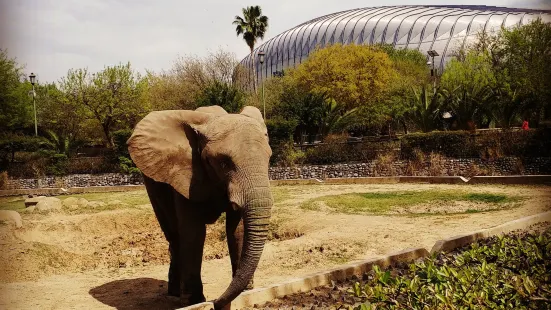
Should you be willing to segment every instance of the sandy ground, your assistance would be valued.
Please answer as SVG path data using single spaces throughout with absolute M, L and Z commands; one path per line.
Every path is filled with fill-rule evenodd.
M 280 193 L 280 199 L 273 212 L 274 232 L 272 240 L 266 245 L 255 279 L 255 287 L 265 286 L 360 259 L 372 258 L 411 247 L 430 247 L 439 239 L 498 225 L 511 220 L 551 210 L 551 188 L 531 186 L 485 186 L 406 184 L 382 185 L 324 185 L 279 187 L 274 190 Z M 0 309 L 173 309 L 178 307 L 177 300 L 165 296 L 168 265 L 167 245 L 149 205 L 143 207 L 72 215 L 64 212 L 46 215 L 23 214 L 23 229 L 14 229 L 8 225 L 0 225 Z M 320 196 L 344 193 L 406 190 L 419 191 L 429 189 L 466 190 L 473 192 L 500 193 L 529 197 L 516 208 L 498 211 L 450 215 L 406 216 L 397 214 L 381 216 L 341 214 L 325 210 L 319 211 L 304 210 L 298 207 L 301 202 Z M 221 223 L 209 227 L 203 267 L 203 281 L 207 299 L 215 299 L 230 283 L 231 270 Z

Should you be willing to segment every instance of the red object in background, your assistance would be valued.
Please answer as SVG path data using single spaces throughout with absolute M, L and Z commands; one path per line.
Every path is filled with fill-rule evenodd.
M 528 121 L 524 120 L 522 124 L 522 129 L 524 130 L 528 130 L 529 128 L 529 126 Z

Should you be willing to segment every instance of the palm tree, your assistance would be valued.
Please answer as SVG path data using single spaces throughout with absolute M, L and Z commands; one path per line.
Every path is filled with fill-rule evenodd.
M 268 17 L 263 15 L 260 6 L 251 6 L 242 9 L 243 17 L 239 16 L 235 16 L 235 19 L 232 24 L 236 26 L 237 37 L 242 34 L 243 38 L 250 49 L 251 55 L 251 69 L 254 68 L 254 48 L 258 38 L 263 39 L 268 26 Z M 254 77 L 253 80 L 253 88 L 256 92 L 256 85 Z M 254 70 L 250 71 L 254 73 Z

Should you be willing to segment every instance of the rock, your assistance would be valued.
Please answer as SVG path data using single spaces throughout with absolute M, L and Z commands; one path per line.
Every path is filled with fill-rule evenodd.
M 0 210 L 0 221 L 6 222 L 14 224 L 16 228 L 21 228 L 22 226 L 22 222 L 20 214 L 18 212 L 11 210 Z
M 48 211 L 47 212 L 53 211 L 57 211 L 61 210 L 62 206 L 62 203 L 60 199 L 53 197 L 46 197 L 39 201 L 36 205 L 36 210 L 40 212 Z
M 36 208 L 36 205 L 35 205 L 28 207 L 25 209 L 23 210 L 27 213 L 33 213 Z
M 25 199 L 25 207 L 33 206 L 35 205 L 41 200 L 45 198 L 46 198 L 46 196 L 42 196 L 34 197 L 31 196 L 33 195 L 28 195 L 32 197 L 31 198 L 29 198 Z
M 88 208 L 93 208 L 104 207 L 106 204 L 104 202 L 98 201 L 89 201 L 86 206 Z
M 69 197 L 63 200 L 63 206 L 69 208 L 73 209 L 86 207 L 88 203 L 89 202 L 85 199 L 83 198 Z

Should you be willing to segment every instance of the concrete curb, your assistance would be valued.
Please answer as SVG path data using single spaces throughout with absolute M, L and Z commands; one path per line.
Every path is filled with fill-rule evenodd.
M 491 228 L 481 230 L 468 234 L 456 236 L 450 238 L 439 240 L 435 243 L 430 252 L 431 254 L 439 252 L 449 252 L 460 247 L 476 242 L 478 240 L 502 234 L 506 234 L 519 229 L 524 229 L 541 222 L 551 222 L 551 211 L 534 215 L 511 221 Z
M 382 267 L 390 266 L 400 262 L 407 262 L 428 256 L 429 252 L 424 248 L 415 248 L 401 251 L 376 259 L 364 260 L 309 275 L 277 284 L 244 292 L 231 303 L 231 309 L 240 309 L 262 303 L 291 294 L 303 292 L 307 292 L 317 287 L 329 284 L 333 281 L 344 280 L 354 275 L 359 276 L 369 271 L 376 265 Z M 178 309 L 180 310 L 212 310 L 212 303 L 207 302 L 186 307 Z
M 394 184 L 399 183 L 401 177 L 355 177 L 353 178 L 329 178 L 324 180 L 324 184 Z
M 551 175 L 531 175 L 527 176 L 521 175 L 516 175 L 512 176 L 476 176 L 471 178 L 468 182 L 470 184 L 551 184 Z
M 365 260 L 348 264 L 295 279 L 265 287 L 251 290 L 243 293 L 236 298 L 227 309 L 242 309 L 246 307 L 252 307 L 256 304 L 262 304 L 273 299 L 296 293 L 307 292 L 317 287 L 329 284 L 333 281 L 344 280 L 354 275 L 359 276 L 369 271 L 376 265 L 382 268 L 394 265 L 399 262 L 408 263 L 420 258 L 424 258 L 441 251 L 448 252 L 476 241 L 482 239 L 497 235 L 504 234 L 521 229 L 525 229 L 535 224 L 543 222 L 551 222 L 551 211 L 538 214 L 515 220 L 490 228 L 481 230 L 468 234 L 449 238 L 437 241 L 429 252 L 424 248 L 407 249 L 376 259 Z M 180 310 L 213 310 L 213 305 L 209 302 L 203 303 L 177 309 Z

